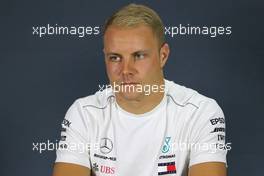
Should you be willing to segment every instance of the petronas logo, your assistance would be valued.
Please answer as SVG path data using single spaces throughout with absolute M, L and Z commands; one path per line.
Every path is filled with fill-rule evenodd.
M 171 137 L 166 137 L 164 141 L 164 143 L 162 147 L 162 153 L 167 153 L 170 149 L 170 143 Z

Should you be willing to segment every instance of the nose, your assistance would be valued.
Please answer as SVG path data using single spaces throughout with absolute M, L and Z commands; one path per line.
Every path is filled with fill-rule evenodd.
M 122 72 L 122 75 L 126 77 L 130 76 L 134 74 L 134 63 L 133 59 L 129 58 L 124 58 L 123 60 L 121 74 Z

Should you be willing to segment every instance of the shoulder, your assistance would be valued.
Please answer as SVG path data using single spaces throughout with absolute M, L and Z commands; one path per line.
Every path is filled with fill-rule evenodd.
M 221 110 L 221 109 L 216 101 L 212 98 L 206 96 L 193 89 L 186 87 L 182 85 L 177 84 L 172 81 L 170 81 L 166 80 L 166 93 L 167 95 L 172 101 L 175 105 L 179 106 L 184 108 L 185 107 L 191 106 L 198 111 L 214 111 Z
M 103 114 L 103 110 L 105 110 L 108 106 L 110 104 L 111 98 L 113 95 L 110 89 L 104 89 L 106 90 L 96 92 L 95 94 L 84 97 L 81 97 L 75 100 L 69 108 L 66 113 L 64 121 L 68 121 L 68 123 L 76 124 L 74 125 L 79 127 L 78 128 L 84 125 L 85 123 L 85 126 L 93 126 L 105 118 Z
M 75 104 L 82 108 L 100 109 L 105 109 L 109 103 L 110 99 L 115 96 L 114 95 L 111 89 L 112 88 L 107 88 L 101 91 L 97 91 L 95 94 L 84 97 L 81 97 L 77 99 L 76 100 L 74 103 Z

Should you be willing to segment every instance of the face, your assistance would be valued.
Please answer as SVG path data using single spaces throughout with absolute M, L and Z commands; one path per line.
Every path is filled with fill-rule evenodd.
M 154 35 L 151 28 L 145 25 L 141 25 L 136 27 L 128 28 L 113 26 L 109 26 L 106 31 L 104 37 L 104 47 L 105 61 L 107 73 L 110 83 L 113 86 L 118 85 L 118 89 L 115 93 L 117 97 L 129 100 L 137 100 L 142 98 L 146 96 L 144 91 L 140 91 L 139 86 L 143 87 L 147 85 L 159 85 L 163 83 L 163 73 L 162 69 L 165 64 L 168 57 L 169 51 L 168 44 L 163 44 L 162 47 L 159 47 L 157 39 Z M 134 86 L 134 89 L 131 88 Z

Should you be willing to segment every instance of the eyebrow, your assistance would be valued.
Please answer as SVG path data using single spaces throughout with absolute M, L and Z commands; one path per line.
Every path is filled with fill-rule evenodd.
M 130 55 L 134 55 L 133 56 L 139 53 L 147 53 L 151 50 L 139 50 L 134 52 Z M 117 56 L 122 57 L 122 55 L 118 53 L 112 52 L 106 53 L 107 56 L 112 55 L 113 55 Z
M 122 57 L 122 55 L 118 53 L 110 52 L 111 53 L 106 53 L 107 56 L 112 55 L 113 55 L 117 56 Z

